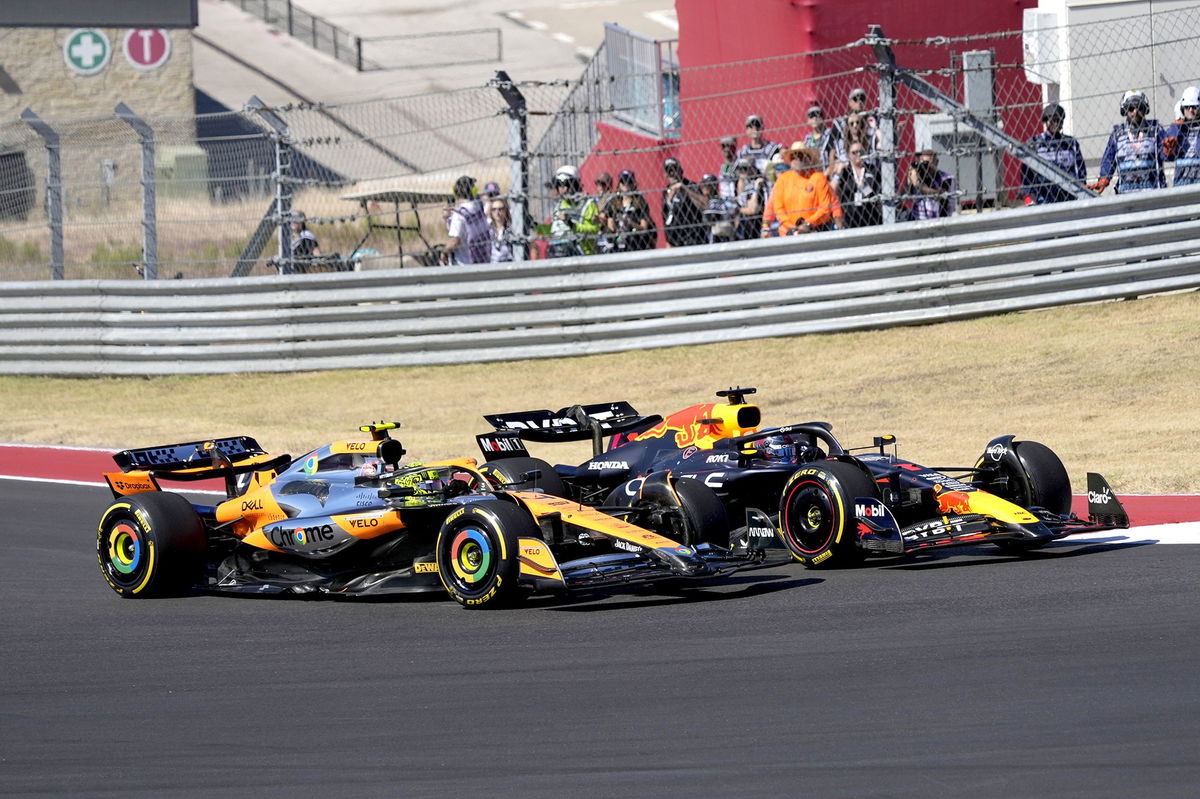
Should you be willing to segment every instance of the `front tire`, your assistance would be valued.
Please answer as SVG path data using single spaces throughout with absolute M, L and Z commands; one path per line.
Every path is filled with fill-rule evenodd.
M 464 506 L 450 515 L 437 534 L 436 552 L 439 578 L 449 594 L 462 606 L 475 609 L 487 609 L 512 605 L 522 597 L 519 581 L 518 538 L 523 537 L 540 537 L 540 529 L 527 512 L 511 503 L 498 500 L 474 503 Z
M 1011 446 L 1013 455 L 1003 457 L 998 464 L 999 477 L 986 489 L 1026 509 L 1040 507 L 1059 515 L 1068 515 L 1071 510 L 1071 493 L 1069 476 L 1059 457 L 1048 447 L 1036 441 L 1014 441 Z M 1032 551 L 1045 546 L 1047 540 L 1012 540 L 996 542 L 997 546 L 1004 551 L 1016 554 Z M 975 468 L 979 469 L 985 462 L 985 457 L 981 457 Z
M 190 503 L 178 494 L 149 492 L 121 498 L 111 505 L 101 517 L 97 535 L 97 557 L 101 571 L 110 587 L 121 597 L 157 597 L 181 595 L 197 585 L 202 577 L 206 539 L 203 523 Z
M 810 568 L 834 568 L 858 564 L 863 558 L 863 551 L 857 546 L 857 526 L 854 501 L 859 497 L 879 497 L 877 485 L 862 470 L 849 463 L 831 461 L 798 470 L 789 478 L 781 494 L 779 522 L 785 543 L 796 560 Z

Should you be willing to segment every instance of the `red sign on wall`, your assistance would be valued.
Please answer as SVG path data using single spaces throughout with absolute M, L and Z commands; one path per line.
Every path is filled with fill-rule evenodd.
M 143 70 L 153 70 L 163 65 L 169 58 L 171 51 L 171 40 L 166 29 L 131 29 L 125 35 L 123 48 L 126 59 L 133 67 Z

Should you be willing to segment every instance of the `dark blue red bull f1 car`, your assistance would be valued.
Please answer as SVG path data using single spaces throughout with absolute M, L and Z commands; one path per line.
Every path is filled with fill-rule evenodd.
M 730 520 L 730 539 L 721 545 L 762 547 L 772 536 L 797 560 L 811 568 L 852 564 L 873 553 L 898 555 L 947 546 L 993 543 L 1011 552 L 1027 551 L 1075 533 L 1129 527 L 1128 517 L 1102 475 L 1088 473 L 1089 517 L 1083 520 L 1072 512 L 1070 482 L 1061 460 L 1046 445 L 1005 435 L 991 440 L 972 467 L 931 468 L 897 457 L 894 436 L 876 436 L 872 446 L 848 450 L 835 438 L 828 423 L 812 422 L 760 429 L 761 409 L 744 401 L 755 389 L 739 388 L 717 393 L 728 402 L 695 405 L 665 417 L 639 415 L 626 401 L 485 416 L 495 430 L 477 437 L 487 462 L 481 470 L 496 482 L 511 487 L 531 487 L 602 507 L 636 507 L 659 492 L 685 490 L 698 496 L 697 483 L 716 495 Z M 581 440 L 593 440 L 593 457 L 577 466 L 556 465 L 529 456 L 524 443 Z

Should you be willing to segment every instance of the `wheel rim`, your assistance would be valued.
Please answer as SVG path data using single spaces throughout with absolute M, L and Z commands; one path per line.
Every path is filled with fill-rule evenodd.
M 128 521 L 121 520 L 109 527 L 106 534 L 101 540 L 101 555 L 104 560 L 105 568 L 113 582 L 125 587 L 137 584 L 145 573 L 147 559 L 147 547 L 145 537 L 137 527 Z
M 459 530 L 451 541 L 448 554 L 454 581 L 462 588 L 468 591 L 477 591 L 492 573 L 496 557 L 490 538 L 485 531 L 472 526 Z
M 817 555 L 832 544 L 840 523 L 834 499 L 826 486 L 815 481 L 807 480 L 796 484 L 789 493 L 784 516 L 784 532 L 792 546 L 801 554 Z

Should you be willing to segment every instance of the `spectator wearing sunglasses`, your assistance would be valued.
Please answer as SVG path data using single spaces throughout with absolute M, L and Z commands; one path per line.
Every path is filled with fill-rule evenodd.
M 737 153 L 738 158 L 749 158 L 754 161 L 756 169 L 761 173 L 766 173 L 768 164 L 774 156 L 780 152 L 781 144 L 767 140 L 763 135 L 764 125 L 762 118 L 754 113 L 746 118 L 745 125 L 746 134 L 749 140 Z
M 844 153 L 841 149 L 842 140 L 840 134 L 835 127 L 829 125 L 826 121 L 823 109 L 820 105 L 813 105 L 808 109 L 807 116 L 810 132 L 804 137 L 803 141 L 806 148 L 814 150 L 819 154 L 823 170 L 828 178 L 832 174 L 837 162 L 845 160 Z
M 735 136 L 726 136 L 721 138 L 720 145 L 722 160 L 719 171 L 717 173 L 719 184 L 719 197 L 730 200 L 735 200 L 737 195 L 737 183 L 736 164 L 739 160 Z
M 848 106 L 847 114 L 834 120 L 833 126 L 838 133 L 844 135 L 850 116 L 857 115 L 862 117 L 865 131 L 872 140 L 872 145 L 868 148 L 868 152 L 878 151 L 880 144 L 879 140 L 880 134 L 877 115 L 867 108 L 867 92 L 862 88 L 856 87 L 850 90 L 847 100 Z
M 1175 161 L 1173 185 L 1180 186 L 1200 183 L 1200 87 L 1190 86 L 1184 90 L 1180 103 L 1179 117 L 1166 131 L 1166 148 L 1169 159 Z
M 1146 94 L 1140 91 L 1132 90 L 1125 92 L 1119 109 L 1124 120 L 1113 127 L 1100 162 L 1100 179 L 1089 187 L 1101 193 L 1115 177 L 1117 183 L 1116 190 L 1117 194 L 1164 188 L 1166 184 L 1163 162 L 1166 155 L 1165 132 L 1157 119 L 1147 118 L 1150 110 Z
M 738 240 L 759 238 L 762 215 L 769 191 L 765 177 L 758 172 L 751 158 L 739 158 L 736 164 L 737 180 L 737 194 L 736 199 L 739 209 L 736 236 Z
M 862 141 L 854 140 L 847 143 L 848 163 L 839 166 L 832 182 L 844 215 L 845 227 L 862 227 L 882 224 L 882 213 L 879 188 L 881 183 L 880 172 L 878 165 L 866 159 L 866 144 Z
M 778 177 L 766 205 L 760 230 L 762 237 L 797 235 L 833 229 L 842 215 L 842 211 L 822 169 L 818 151 L 804 145 L 803 141 L 798 141 L 782 153 L 784 159 L 791 165 L 791 169 Z
M 490 263 L 496 263 L 509 262 L 513 261 L 513 234 L 511 228 L 511 213 L 507 202 L 504 197 L 497 194 L 489 197 L 487 201 L 487 209 L 491 249 Z

